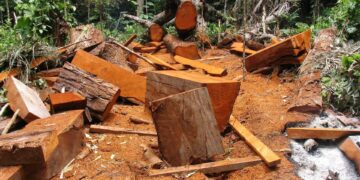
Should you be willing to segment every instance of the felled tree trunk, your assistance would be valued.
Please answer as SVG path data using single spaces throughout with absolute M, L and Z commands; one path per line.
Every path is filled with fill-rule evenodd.
M 124 14 L 124 17 L 126 17 L 135 21 L 139 23 L 144 26 L 148 27 L 148 36 L 150 40 L 151 41 L 160 42 L 164 36 L 165 35 L 165 31 L 164 30 L 160 25 L 150 21 L 139 18 L 139 17 L 127 14 Z
M 317 113 L 321 110 L 322 106 L 321 87 L 320 78 L 321 80 L 321 70 L 316 68 L 319 63 L 321 62 L 318 56 L 332 49 L 332 45 L 336 37 L 336 30 L 332 28 L 324 29 L 324 30 L 320 31 L 316 39 L 315 38 L 314 48 L 310 51 L 308 55 L 305 59 L 302 66 L 300 68 L 300 76 L 298 82 L 297 82 L 299 89 L 298 95 L 295 102 L 289 109 L 289 111 L 294 111 L 308 113 Z
M 185 38 L 190 35 L 191 32 L 196 29 L 197 23 L 197 10 L 196 5 L 191 1 L 193 0 L 185 0 L 183 1 L 182 1 L 177 10 L 175 20 L 175 28 L 177 29 L 178 33 L 181 38 Z
M 87 102 L 87 108 L 89 108 L 91 116 L 95 119 L 102 121 L 106 119 L 106 118 L 116 101 L 119 96 L 120 92 L 119 88 L 98 78 L 95 76 L 82 70 L 75 66 L 69 63 L 67 63 L 63 66 L 63 70 L 60 74 L 58 79 L 53 87 L 56 91 L 60 92 L 64 88 L 70 92 L 76 92 L 86 98 Z
M 167 47 L 167 48 L 172 54 L 195 60 L 196 59 L 200 59 L 200 57 L 196 43 L 191 42 L 187 42 L 179 40 L 179 39 L 172 35 L 169 34 L 164 37 L 164 42 Z

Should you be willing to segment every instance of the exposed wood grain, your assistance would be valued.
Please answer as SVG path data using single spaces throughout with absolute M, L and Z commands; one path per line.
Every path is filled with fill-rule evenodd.
M 172 35 L 168 34 L 164 37 L 164 42 L 169 52 L 170 52 L 174 55 L 178 55 L 186 58 L 194 60 L 199 59 L 201 58 L 199 54 L 198 49 L 196 43 L 183 41 Z
M 354 162 L 357 168 L 357 172 L 360 172 L 360 148 L 356 141 L 350 136 L 351 137 L 346 138 L 339 146 L 339 148 L 348 158 Z
M 201 62 L 189 59 L 179 56 L 175 56 L 174 58 L 176 62 L 180 63 L 181 64 L 190 66 L 194 68 L 197 68 L 205 70 L 208 74 L 219 76 L 225 75 L 227 73 L 226 70 L 226 69 L 221 68 L 206 64 L 202 63 Z
M 168 168 L 159 170 L 150 170 L 149 175 L 152 176 L 168 175 L 180 173 L 187 173 L 195 171 L 199 171 L 205 173 L 218 173 L 236 170 L 238 170 L 246 167 L 253 166 L 261 162 L 261 159 L 257 157 L 245 157 L 247 158 L 243 158 L 229 159 L 221 161 L 206 163 L 201 164 L 184 166 Z
M 18 108 L 20 110 L 19 115 L 21 118 L 28 122 L 30 122 L 36 119 L 41 118 L 45 118 L 50 116 L 50 114 L 46 108 L 44 104 L 40 98 L 37 92 L 32 89 L 24 84 L 20 81 L 13 77 L 11 77 L 7 80 L 6 85 L 6 87 L 8 91 L 7 96 L 7 98 L 10 104 L 11 109 L 15 112 Z
M 239 53 L 243 53 L 244 51 L 244 44 L 239 42 L 234 42 L 231 46 L 230 51 L 232 52 Z M 248 48 L 245 48 L 245 52 L 246 54 L 250 54 L 251 55 L 256 53 L 257 51 L 252 50 Z
M 111 110 L 117 99 L 120 93 L 119 88 L 93 75 L 78 68 L 72 64 L 66 63 L 63 67 L 64 69 L 60 74 L 58 79 L 53 87 L 56 91 L 61 92 L 64 86 L 68 92 L 78 92 L 81 96 L 86 97 L 87 103 L 87 107 L 89 108 L 91 116 L 95 119 L 102 121 L 106 119 L 107 116 Z
M 175 67 L 161 59 L 153 55 L 149 54 L 145 54 L 143 55 L 154 62 L 152 63 L 154 63 L 161 66 L 167 68 L 165 69 L 175 70 L 179 70 L 179 69 Z
M 50 94 L 49 96 L 51 108 L 54 112 L 67 111 L 67 110 L 84 109 L 86 106 L 86 98 L 75 92 L 70 92 L 66 93 L 62 93 Z
M 3 167 L 0 167 L 0 179 L 3 180 L 21 180 L 25 178 L 24 175 L 22 166 L 7 166 Z
M 154 122 L 158 135 L 158 139 L 160 151 L 164 157 L 171 165 L 176 166 L 190 164 L 194 162 L 205 161 L 216 155 L 222 154 L 224 150 L 222 145 L 220 133 L 217 125 L 212 106 L 211 101 L 207 88 L 204 87 L 173 95 L 160 99 L 151 102 L 150 105 Z
M 288 128 L 287 130 L 288 136 L 289 138 L 294 139 L 321 139 L 326 140 L 337 139 L 346 136 L 351 135 L 360 134 L 360 130 L 350 130 L 342 129 L 324 128 Z
M 244 126 L 238 121 L 235 117 L 231 116 L 229 122 L 229 123 L 232 127 L 240 136 L 244 138 L 246 142 L 252 149 L 256 151 L 256 152 L 269 167 L 272 167 L 278 165 L 281 161 L 280 157 L 276 154 L 267 146 L 260 140 L 255 136 Z
M 148 131 L 144 131 L 128 129 L 115 127 L 106 126 L 96 125 L 91 125 L 90 128 L 90 132 L 93 133 L 102 133 L 119 134 L 135 134 L 142 135 L 157 136 L 157 134 L 156 132 Z

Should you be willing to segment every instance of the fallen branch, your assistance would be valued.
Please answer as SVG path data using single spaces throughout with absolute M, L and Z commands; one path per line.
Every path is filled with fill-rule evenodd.
M 17 109 L 11 119 L 6 126 L 2 132 L 1 135 L 7 134 L 11 127 L 15 122 L 18 115 L 20 111 L 21 110 Z
M 106 126 L 96 125 L 91 125 L 90 128 L 90 132 L 93 133 L 103 133 L 120 134 L 135 134 L 142 135 L 157 136 L 157 133 L 152 131 L 141 131 L 129 129 Z
M 134 34 L 130 37 L 129 38 L 128 40 L 124 42 L 124 46 L 126 46 L 130 45 L 133 41 L 134 40 L 138 37 L 136 36 L 138 35 Z

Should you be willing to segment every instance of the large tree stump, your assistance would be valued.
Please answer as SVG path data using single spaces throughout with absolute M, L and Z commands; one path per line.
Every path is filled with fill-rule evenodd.
M 166 161 L 175 166 L 185 165 L 207 161 L 212 157 L 221 154 L 225 151 L 222 146 L 221 137 L 217 125 L 212 106 L 210 97 L 206 88 L 199 88 L 170 96 L 150 102 L 152 114 L 158 135 L 159 148 Z
M 96 56 L 94 56 L 84 51 L 78 51 L 73 59 L 72 64 L 90 73 L 94 74 L 98 77 L 106 81 L 115 85 L 121 89 L 120 96 L 127 98 L 134 98 L 139 101 L 143 102 L 145 101 L 146 81 L 144 77 L 140 76 L 125 70 L 110 63 Z
M 16 132 L 1 136 L 0 137 L 0 165 L 23 165 L 24 174 L 27 179 L 49 179 L 59 173 L 77 154 L 81 152 L 84 134 L 82 130 L 84 121 L 83 118 L 83 110 L 76 110 L 54 115 L 48 118 L 36 120 L 31 122 L 21 130 Z
M 41 118 L 45 118 L 50 116 L 50 114 L 42 101 L 36 91 L 27 86 L 20 81 L 13 77 L 10 77 L 6 83 L 6 87 L 8 91 L 7 96 L 7 98 L 10 104 L 11 109 L 15 112 L 18 108 L 20 110 L 19 115 L 21 118 L 28 122 L 30 122 L 36 119 Z
M 319 62 L 318 57 L 319 54 L 324 53 L 331 50 L 336 37 L 336 30 L 331 28 L 327 29 L 321 30 L 315 40 L 314 47 L 309 53 L 305 59 L 300 69 L 300 74 L 299 79 L 297 83 L 298 90 L 298 95 L 289 110 L 289 111 L 306 112 L 316 113 L 320 111 L 322 107 L 321 84 L 320 79 L 321 81 L 321 70 L 315 68 Z
M 147 107 L 150 102 L 154 101 L 161 98 L 180 93 L 197 88 L 206 87 L 208 89 L 218 125 L 219 129 L 223 131 L 227 125 L 229 119 L 232 112 L 233 106 L 237 96 L 240 89 L 240 83 L 235 81 L 231 81 L 216 77 L 211 77 L 198 74 L 191 73 L 180 71 L 156 71 L 152 72 L 147 72 L 147 82 L 146 103 Z
M 136 16 L 131 15 L 127 14 L 124 14 L 124 17 L 126 17 L 135 21 L 148 28 L 148 36 L 151 42 L 152 41 L 158 42 L 162 41 L 163 37 L 164 37 L 165 33 L 164 29 L 160 25 L 147 20 L 142 19 Z
M 177 55 L 190 59 L 194 60 L 199 59 L 201 58 L 199 54 L 198 49 L 196 43 L 192 42 L 188 42 L 182 41 L 174 36 L 169 34 L 164 37 L 164 42 L 167 47 L 168 51 L 172 53 L 173 55 Z
M 87 107 L 89 108 L 91 116 L 95 119 L 102 121 L 106 119 L 107 116 L 111 110 L 117 99 L 120 93 L 119 88 L 103 80 L 98 78 L 91 74 L 84 71 L 73 65 L 69 63 L 65 63 L 63 67 L 64 69 L 60 74 L 58 79 L 53 87 L 56 91 L 61 92 L 62 88 L 65 87 L 66 91 L 78 93 L 87 99 Z

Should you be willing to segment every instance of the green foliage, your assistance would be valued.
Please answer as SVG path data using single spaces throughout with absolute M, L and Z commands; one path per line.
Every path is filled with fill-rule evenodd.
M 70 0 L 50 0 L 52 1 L 44 0 L 25 0 L 21 1 L 16 1 L 15 9 L 18 17 L 17 23 L 15 28 L 24 36 L 37 38 L 39 37 L 43 37 L 50 34 L 54 29 L 55 23 L 60 23 L 55 19 L 63 18 L 63 20 L 71 25 L 76 23 L 76 21 L 73 15 L 76 9 L 75 6 L 71 5 Z
M 360 115 L 360 54 L 355 54 L 351 56 L 346 56 L 342 58 L 342 65 L 341 69 L 337 70 L 333 70 L 330 74 L 323 76 L 322 80 L 323 90 L 322 94 L 327 103 L 332 106 L 338 110 L 348 112 L 354 115 Z
M 210 39 L 212 44 L 217 44 L 218 42 L 218 38 L 220 34 L 220 38 L 224 38 L 222 37 L 225 33 L 229 33 L 231 34 L 235 33 L 235 27 L 229 24 L 225 24 L 225 23 L 218 25 L 220 24 L 214 23 L 208 23 L 207 30 L 207 35 L 208 35 Z

